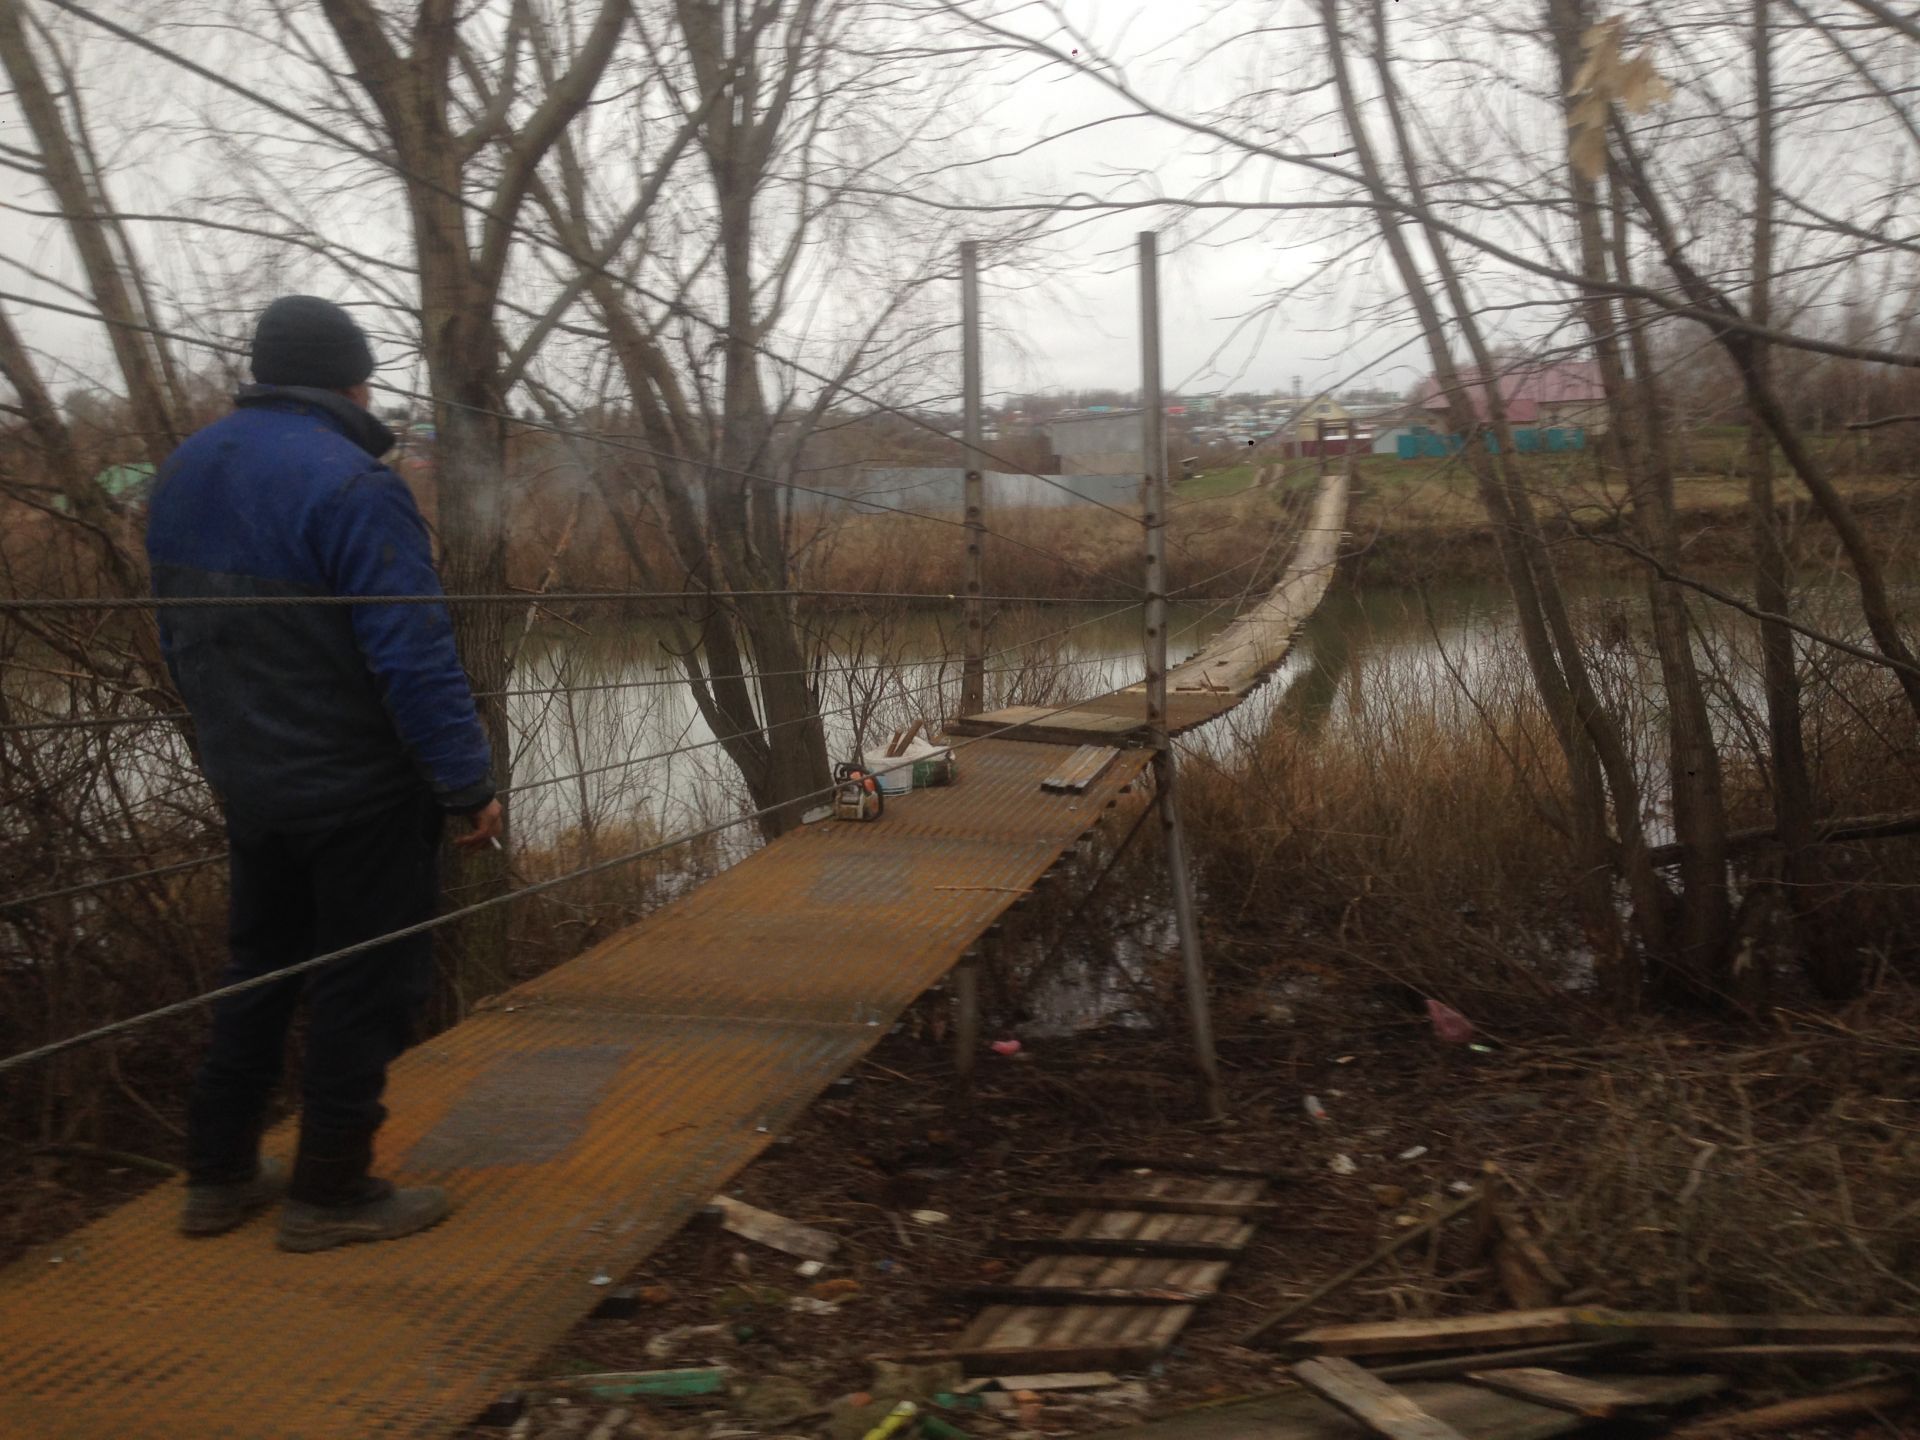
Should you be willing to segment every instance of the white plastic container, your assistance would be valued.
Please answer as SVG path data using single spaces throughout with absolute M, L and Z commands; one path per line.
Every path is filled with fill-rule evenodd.
M 900 756 L 888 757 L 883 746 L 866 752 L 862 757 L 863 766 L 877 778 L 883 793 L 891 796 L 908 793 L 914 790 L 915 763 L 951 755 L 951 747 L 915 740 Z
M 888 759 L 883 756 L 868 759 L 868 767 L 875 776 L 883 793 L 889 796 L 910 793 L 913 788 L 913 762 L 903 757 Z

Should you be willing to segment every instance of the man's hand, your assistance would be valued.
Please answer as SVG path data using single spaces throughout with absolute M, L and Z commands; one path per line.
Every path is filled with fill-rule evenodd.
M 492 846 L 498 848 L 499 838 L 503 832 L 504 815 L 500 800 L 495 799 L 482 809 L 468 817 L 471 827 L 469 833 L 459 836 L 452 842 L 456 848 L 469 852 L 476 851 Z

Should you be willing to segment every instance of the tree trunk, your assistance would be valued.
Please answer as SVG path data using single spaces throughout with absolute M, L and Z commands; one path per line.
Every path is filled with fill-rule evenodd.
M 1681 589 L 1652 571 L 1647 578 L 1649 611 L 1667 704 L 1669 794 L 1675 834 L 1683 853 L 1677 929 L 1660 960 L 1669 967 L 1662 978 L 1681 982 L 1666 988 L 1700 999 L 1724 994 L 1732 915 L 1727 886 L 1726 821 L 1718 753 L 1692 643 L 1690 618 Z M 1629 482 L 1630 517 L 1640 544 L 1670 572 L 1677 568 L 1678 551 L 1665 417 L 1638 303 L 1626 296 L 1617 308 L 1605 289 L 1610 279 L 1630 280 L 1624 230 L 1615 225 L 1611 258 L 1596 185 L 1568 155 L 1567 172 L 1574 203 L 1583 292 L 1578 306 L 1590 335 L 1610 419 L 1606 445 Z M 1588 0 L 1549 0 L 1546 18 L 1558 65 L 1563 102 L 1571 112 L 1573 82 L 1582 63 L 1580 43 L 1592 22 Z M 1627 334 L 1634 368 L 1631 380 L 1618 336 Z
M 46 183 L 63 215 L 126 385 L 133 417 L 148 462 L 158 467 L 181 439 L 177 420 L 168 404 L 158 357 L 158 340 L 140 328 L 154 324 L 135 304 L 113 246 L 109 225 L 102 217 L 112 206 L 88 184 L 82 164 L 23 28 L 18 0 L 0 0 L 0 57 L 35 140 Z
M 1666 577 L 1679 572 L 1679 551 L 1673 505 L 1673 476 L 1665 415 L 1640 303 L 1630 296 L 1622 298 L 1621 315 L 1635 369 L 1620 413 L 1631 447 L 1624 455 L 1633 503 L 1632 518 L 1641 545 L 1658 560 L 1660 569 L 1647 575 L 1649 607 L 1666 700 L 1668 736 L 1668 779 L 1675 839 L 1684 848 L 1680 865 L 1679 927 L 1670 961 L 1670 992 L 1701 1003 L 1723 1004 L 1732 997 L 1730 968 L 1733 916 L 1727 872 L 1727 823 L 1719 754 L 1693 648 L 1691 621 L 1682 587 Z M 1616 196 L 1614 269 L 1620 280 L 1631 280 L 1623 207 Z M 1609 353 L 1617 368 L 1617 346 L 1596 336 L 1596 350 Z M 1605 255 L 1600 252 L 1597 274 L 1605 276 Z
M 1860 981 L 1858 954 L 1832 955 L 1808 921 L 1814 910 L 1807 887 L 1821 863 L 1813 850 L 1814 804 L 1803 730 L 1800 683 L 1792 629 L 1778 621 L 1760 621 L 1759 632 L 1769 737 L 1769 766 L 1776 832 L 1781 842 L 1777 875 L 1786 913 L 1792 916 L 1808 978 L 1827 999 L 1847 999 Z M 1774 163 L 1773 95 L 1770 0 L 1753 0 L 1751 45 L 1754 75 L 1755 143 L 1754 245 L 1748 311 L 1756 326 L 1771 326 L 1771 274 L 1773 259 Z M 1789 614 L 1793 573 L 1780 528 L 1772 474 L 1772 443 L 1765 429 L 1749 420 L 1747 452 L 1756 607 L 1769 614 Z M 1755 338 L 1752 365 L 1763 386 L 1772 386 L 1771 344 Z
M 1493 525 L 1510 585 L 1528 664 L 1567 762 L 1582 914 L 1606 989 L 1620 1007 L 1631 1008 L 1638 1000 L 1638 967 L 1631 961 L 1615 915 L 1609 879 L 1615 862 L 1607 836 L 1607 784 L 1623 766 L 1609 765 L 1595 737 L 1606 731 L 1572 641 L 1563 603 L 1524 490 L 1501 472 L 1511 465 L 1514 444 L 1483 339 L 1438 235 L 1424 227 L 1455 317 L 1475 348 L 1501 453 L 1488 456 L 1469 389 L 1453 361 L 1439 311 L 1395 217 L 1382 210 L 1382 232 L 1425 334 L 1438 381 L 1447 398 L 1452 428 L 1463 435 L 1466 460 Z M 1377 199 L 1387 199 L 1383 173 L 1367 135 L 1348 72 L 1335 0 L 1322 0 L 1321 11 L 1339 100 L 1362 174 Z M 1400 115 L 1381 6 L 1373 10 L 1377 38 L 1376 63 L 1388 114 L 1416 206 L 1426 208 L 1417 162 Z M 1637 807 L 1623 823 L 1623 835 L 1637 835 Z M 1617 787 L 1613 806 L 1617 815 L 1625 808 Z M 1659 885 L 1643 863 L 1638 872 Z M 1631 847 L 1644 859 L 1644 843 Z

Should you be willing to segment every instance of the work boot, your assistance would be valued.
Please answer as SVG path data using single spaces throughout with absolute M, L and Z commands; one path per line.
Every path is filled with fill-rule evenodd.
M 428 1186 L 399 1189 L 384 1181 L 373 1181 L 380 1193 L 353 1205 L 323 1206 L 289 1199 L 283 1208 L 276 1242 L 280 1249 L 305 1254 L 354 1243 L 398 1239 L 432 1227 L 450 1213 L 451 1203 L 443 1188 Z
M 353 1243 L 397 1239 L 427 1229 L 446 1217 L 452 1207 L 445 1191 L 437 1187 L 398 1188 L 370 1175 L 372 1131 L 303 1131 L 276 1242 L 284 1250 L 307 1254 Z
M 191 1237 L 206 1237 L 225 1233 L 239 1226 L 252 1214 L 280 1198 L 287 1188 L 288 1174 L 286 1166 L 279 1160 L 269 1159 L 259 1162 L 251 1179 L 236 1182 L 189 1184 L 186 1190 L 179 1225 L 180 1234 Z

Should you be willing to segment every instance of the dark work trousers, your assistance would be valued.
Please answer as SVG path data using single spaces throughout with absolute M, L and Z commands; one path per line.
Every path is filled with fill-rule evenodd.
M 190 1183 L 215 1184 L 252 1178 L 266 1110 L 281 1074 L 289 1028 L 303 997 L 307 1010 L 302 1090 L 302 1136 L 372 1135 L 387 1115 L 381 1101 L 388 1066 L 406 1045 L 431 983 L 431 934 L 424 933 L 216 1002 L 210 1049 L 197 1076 L 189 1108 L 188 1171 Z M 435 911 L 442 814 L 424 789 L 418 795 L 362 821 L 311 833 L 256 829 L 229 819 L 231 857 L 228 985 L 427 920 Z

